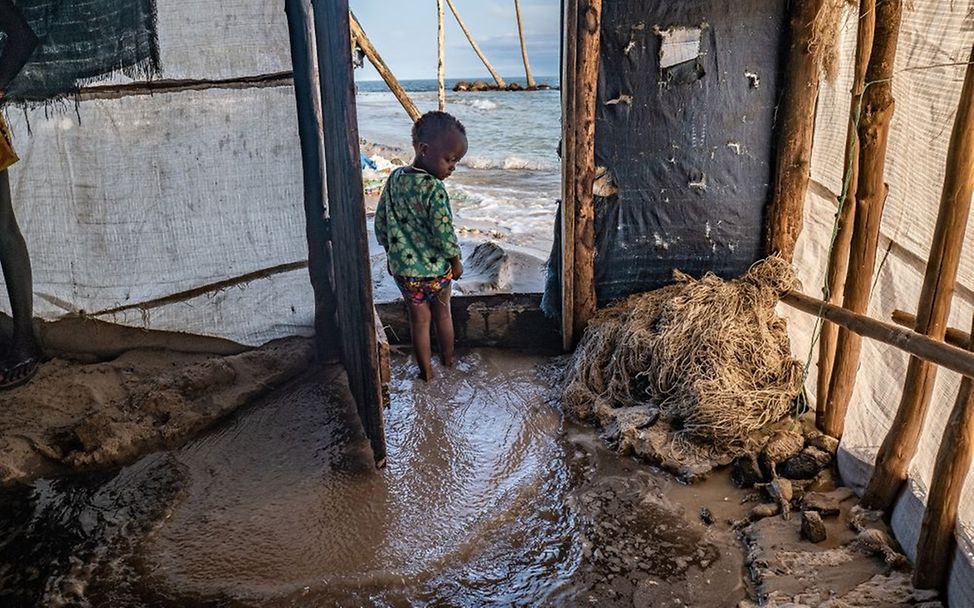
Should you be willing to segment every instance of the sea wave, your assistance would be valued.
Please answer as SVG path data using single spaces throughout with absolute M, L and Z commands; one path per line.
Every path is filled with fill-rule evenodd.
M 514 156 L 510 156 L 500 160 L 471 156 L 461 161 L 462 165 L 472 169 L 497 169 L 517 171 L 555 171 L 559 168 L 557 164 L 547 161 L 527 159 L 522 157 Z

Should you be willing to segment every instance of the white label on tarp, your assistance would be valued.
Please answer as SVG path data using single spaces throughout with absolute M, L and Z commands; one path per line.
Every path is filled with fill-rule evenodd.
M 660 67 L 664 69 L 686 62 L 696 60 L 700 54 L 702 29 L 698 27 L 671 27 L 665 30 L 656 30 L 662 40 L 660 52 Z

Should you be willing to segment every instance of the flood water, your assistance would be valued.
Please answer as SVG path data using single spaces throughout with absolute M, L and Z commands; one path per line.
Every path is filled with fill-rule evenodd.
M 565 605 L 631 605 L 641 583 L 680 580 L 693 587 L 697 579 L 736 578 L 740 563 L 719 559 L 727 550 L 668 502 L 660 475 L 605 454 L 592 432 L 567 426 L 550 398 L 553 375 L 543 358 L 486 350 L 466 353 L 430 387 L 412 379 L 415 369 L 405 357 L 394 357 L 392 405 L 386 413 L 389 466 L 376 472 L 341 376 L 332 371 L 311 373 L 246 409 L 214 431 L 176 451 L 151 455 L 120 471 L 71 480 L 45 481 L 0 494 L 0 606 L 452 606 Z

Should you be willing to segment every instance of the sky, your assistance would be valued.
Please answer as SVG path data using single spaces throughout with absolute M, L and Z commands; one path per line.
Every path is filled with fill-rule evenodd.
M 436 0 L 350 0 L 350 6 L 374 46 L 399 79 L 435 79 L 437 75 L 437 19 Z M 453 0 L 468 28 L 490 62 L 501 75 L 523 77 L 524 73 L 513 0 Z M 559 54 L 560 0 L 520 0 L 530 64 L 536 78 L 553 76 L 558 74 Z M 489 74 L 471 47 L 444 0 L 445 42 L 445 78 L 474 78 L 489 79 Z M 380 77 L 366 59 L 365 67 L 356 70 L 356 80 L 376 80 Z

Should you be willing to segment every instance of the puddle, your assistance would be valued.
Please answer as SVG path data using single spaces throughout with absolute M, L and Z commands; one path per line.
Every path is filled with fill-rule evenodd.
M 177 451 L 152 455 L 118 472 L 73 480 L 45 481 L 0 496 L 0 606 L 352 606 L 623 605 L 630 606 L 639 593 L 658 599 L 687 596 L 684 589 L 713 582 L 731 587 L 711 605 L 724 606 L 739 574 L 739 554 L 667 497 L 673 482 L 650 469 L 608 454 L 591 431 L 566 425 L 548 399 L 553 377 L 538 370 L 544 358 L 483 349 L 463 355 L 456 370 L 446 370 L 432 387 L 411 379 L 414 369 L 404 357 L 393 358 L 392 408 L 386 412 L 389 466 L 380 472 L 372 468 L 368 445 L 348 404 L 347 388 L 332 371 L 310 374 L 242 412 L 215 431 Z

